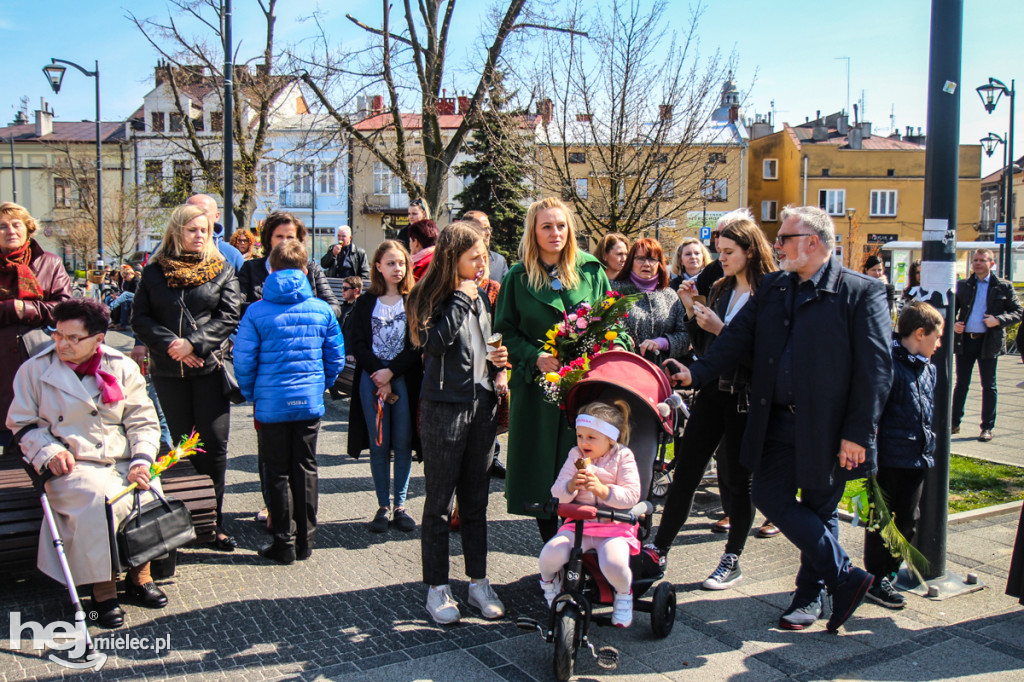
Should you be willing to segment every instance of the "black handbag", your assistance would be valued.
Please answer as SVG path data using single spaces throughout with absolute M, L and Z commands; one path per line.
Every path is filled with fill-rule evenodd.
M 247 401 L 241 391 L 233 370 L 233 368 L 229 368 L 227 364 L 223 359 L 224 354 L 222 346 L 220 357 L 214 352 L 213 359 L 218 365 L 222 380 L 222 390 L 225 397 L 233 404 L 241 404 Z M 183 313 L 193 329 L 197 330 L 198 326 L 196 321 L 182 300 L 178 300 L 178 304 L 181 308 Z
M 155 489 L 151 488 L 158 499 L 140 506 L 140 491 L 135 490 L 133 507 L 127 518 L 123 520 L 118 529 L 116 537 L 119 558 L 122 568 L 136 568 L 194 541 L 196 537 L 191 514 L 182 501 L 165 497 Z

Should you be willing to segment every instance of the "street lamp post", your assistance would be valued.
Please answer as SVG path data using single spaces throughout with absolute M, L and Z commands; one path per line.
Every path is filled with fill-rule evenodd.
M 984 151 L 988 157 L 992 156 L 997 146 L 1003 145 L 1002 182 L 1005 183 L 1007 176 L 1007 153 L 1005 137 L 1001 137 L 995 133 L 989 132 L 985 138 L 981 138 L 979 141 Z M 1006 245 L 1000 243 L 1000 263 L 1003 263 L 1005 259 Z M 1005 195 L 1004 187 L 1000 186 L 1000 202 L 1003 203 Z M 1005 217 L 1005 205 L 1004 203 L 1002 215 Z M 999 215 L 997 215 L 994 222 L 998 222 Z M 1012 169 L 1010 172 L 1011 184 L 1012 182 Z M 999 236 L 994 234 L 994 238 Z
M 702 229 L 706 227 L 706 222 L 707 204 L 711 190 L 709 187 L 709 178 L 712 167 L 710 164 L 705 164 L 703 168 L 702 196 L 703 200 L 702 218 L 701 227 Z
M 1006 95 L 1009 99 L 1009 113 L 1010 119 L 1008 133 L 1005 141 L 1007 162 L 1004 163 L 1004 180 L 1006 184 L 1005 214 L 1006 230 L 1006 242 L 1005 261 L 1003 265 L 1003 276 L 1012 281 L 1013 277 L 1012 267 L 1013 237 L 1013 215 L 1012 188 L 1013 180 L 1014 148 L 1015 80 L 1011 80 L 1009 88 L 999 80 L 990 77 L 987 84 L 980 86 L 976 88 L 986 110 L 990 114 L 994 112 L 1001 96 Z M 991 154 L 986 147 L 986 152 Z
M 102 269 L 104 254 L 103 216 L 102 165 L 102 157 L 100 115 L 100 73 L 97 60 L 94 71 L 89 71 L 76 63 L 61 59 L 51 58 L 51 63 L 42 69 L 55 94 L 59 94 L 61 85 L 66 69 L 62 64 L 74 67 L 88 77 L 95 78 L 95 135 L 96 157 L 96 198 L 97 220 L 97 247 L 98 257 L 96 263 L 98 269 Z

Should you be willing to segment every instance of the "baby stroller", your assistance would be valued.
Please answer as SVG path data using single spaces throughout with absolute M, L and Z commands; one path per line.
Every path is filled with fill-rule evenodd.
M 597 518 L 639 524 L 638 535 L 642 541 L 649 532 L 654 507 L 650 499 L 655 460 L 658 456 L 660 434 L 673 432 L 677 410 L 682 406 L 661 369 L 649 361 L 626 351 L 610 351 L 593 358 L 587 374 L 569 390 L 564 408 L 572 422 L 581 406 L 596 400 L 611 401 L 625 399 L 630 406 L 630 446 L 638 466 L 644 499 L 630 510 L 615 510 L 575 504 L 558 504 L 555 498 L 544 504 L 526 504 L 526 511 L 555 513 L 576 523 L 576 541 L 564 570 L 563 590 L 552 602 L 546 627 L 529 618 L 519 618 L 517 623 L 522 630 L 539 630 L 547 642 L 555 644 L 554 669 L 556 680 L 566 680 L 572 677 L 578 650 L 587 646 L 603 668 L 616 668 L 619 653 L 610 646 L 596 652 L 589 640 L 590 624 L 610 625 L 614 591 L 600 571 L 595 553 L 582 553 L 583 522 Z M 651 614 L 651 627 L 655 637 L 664 638 L 672 631 L 676 610 L 675 586 L 668 582 L 658 583 L 650 600 L 642 599 L 664 576 L 666 563 L 655 552 L 644 550 L 631 558 L 634 610 Z

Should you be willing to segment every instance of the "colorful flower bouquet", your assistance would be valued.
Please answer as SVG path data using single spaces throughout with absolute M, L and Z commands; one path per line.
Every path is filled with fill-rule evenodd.
M 879 533 L 884 545 L 894 558 L 902 558 L 911 572 L 917 577 L 921 584 L 926 584 L 922 573 L 927 570 L 929 562 L 899 531 L 885 501 L 883 492 L 875 477 L 870 477 L 849 482 L 842 500 L 849 512 L 854 515 L 853 526 L 864 525 L 869 532 Z
M 549 372 L 537 379 L 548 402 L 561 405 L 567 392 L 588 371 L 590 359 L 616 346 L 629 350 L 633 350 L 633 342 L 624 324 L 629 309 L 640 295 L 623 295 L 618 292 L 608 291 L 605 298 L 592 306 L 587 302 L 582 303 L 571 313 L 564 314 L 564 320 L 547 331 L 542 350 L 552 354 L 562 365 L 558 372 Z

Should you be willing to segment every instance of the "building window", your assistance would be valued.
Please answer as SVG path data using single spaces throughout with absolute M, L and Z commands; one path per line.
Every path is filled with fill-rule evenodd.
M 654 155 L 655 163 L 660 164 L 664 164 L 668 162 L 668 154 L 662 153 Z
M 702 181 L 702 189 L 701 191 L 702 199 L 709 202 L 726 202 L 728 197 L 727 183 L 727 179 L 716 179 L 710 178 Z
M 897 190 L 872 190 L 870 194 L 870 216 L 893 217 L 897 215 Z
M 778 179 L 778 160 L 773 158 L 763 160 L 763 179 Z
M 311 164 L 301 164 L 295 168 L 293 176 L 293 186 L 296 192 L 303 193 L 311 193 L 314 173 L 316 168 Z
M 157 160 L 147 160 L 145 163 L 145 180 L 146 186 L 152 189 L 158 190 L 162 187 L 163 181 L 163 161 Z
M 260 192 L 270 194 L 277 193 L 276 172 L 276 162 L 266 162 L 261 168 L 259 174 L 259 180 Z
M 845 212 L 845 190 L 839 189 L 837 190 L 819 190 L 819 207 L 824 210 L 830 215 L 835 216 L 843 216 Z
M 335 194 L 337 191 L 337 185 L 335 167 L 333 164 L 322 164 L 320 168 L 319 183 L 318 191 L 322 194 Z
M 70 208 L 72 204 L 72 193 L 71 180 L 64 178 L 54 178 L 54 208 Z
M 179 113 L 171 113 L 169 120 L 169 128 L 170 132 L 181 132 L 183 128 L 182 117 Z
M 210 122 L 211 132 L 222 132 L 223 128 L 223 111 L 215 111 L 210 113 Z
M 894 168 L 891 168 L 887 169 L 887 177 L 895 177 L 895 170 Z
M 175 194 L 183 201 L 192 194 L 193 185 L 192 168 L 191 162 L 187 160 L 173 162 L 173 189 Z
M 713 152 L 709 153 L 708 162 L 710 164 L 723 164 L 727 163 L 727 158 L 726 153 L 722 152 Z
M 657 195 L 660 200 L 665 200 L 674 198 L 674 180 L 671 178 L 664 178 L 659 181 L 658 179 L 647 179 L 647 197 L 654 197 Z
M 426 180 L 426 166 L 425 162 L 419 161 L 411 164 L 410 169 L 413 181 L 421 185 L 425 184 Z
M 822 168 L 821 171 L 821 177 L 830 177 L 830 168 Z
M 401 184 L 396 176 L 381 162 L 374 162 L 374 187 L 373 191 L 374 195 L 401 194 Z
M 778 202 L 774 200 L 762 201 L 761 216 L 762 222 L 777 222 L 778 218 Z
M 578 178 L 574 180 L 575 192 L 580 199 L 588 199 L 588 178 Z
M 151 127 L 153 132 L 165 132 L 165 114 L 162 112 L 151 112 Z
M 94 193 L 94 182 L 86 180 L 84 180 L 79 184 L 78 191 L 78 200 L 77 204 L 79 209 L 92 211 Z
M 571 164 L 581 164 L 586 163 L 586 154 L 583 152 L 568 152 L 568 162 Z
M 202 115 L 192 120 L 193 128 L 195 132 L 204 132 L 204 119 Z

